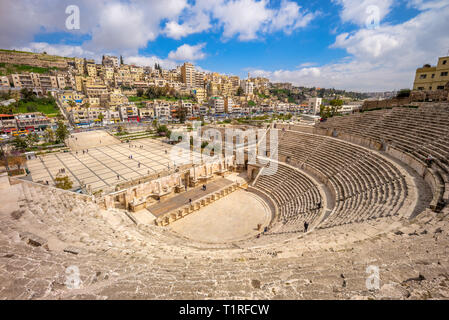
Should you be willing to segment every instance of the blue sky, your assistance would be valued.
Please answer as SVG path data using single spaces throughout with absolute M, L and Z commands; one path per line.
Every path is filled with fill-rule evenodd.
M 265 76 L 276 82 L 287 81 L 297 85 L 327 87 L 361 91 L 383 91 L 411 87 L 415 68 L 425 63 L 435 64 L 439 56 L 446 55 L 449 49 L 449 0 L 398 0 L 342 0 L 320 1 L 280 0 L 109 0 L 61 0 L 56 3 L 52 0 L 1 0 L 0 5 L 0 25 L 5 32 L 0 33 L 0 47 L 93 58 L 99 61 L 102 54 L 110 53 L 124 56 L 125 62 L 151 66 L 156 62 L 169 69 L 188 61 L 192 62 L 203 70 L 238 75 L 245 78 L 248 72 L 253 76 Z M 69 30 L 65 27 L 68 16 L 65 11 L 68 5 L 75 5 L 79 8 L 80 30 Z M 375 20 L 379 22 L 375 26 L 366 23 Z

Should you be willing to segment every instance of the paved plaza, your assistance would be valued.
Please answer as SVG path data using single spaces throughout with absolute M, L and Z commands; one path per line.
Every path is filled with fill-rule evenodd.
M 202 190 L 202 185 L 198 186 L 164 201 L 159 202 L 148 208 L 151 213 L 157 217 L 176 209 L 184 206 L 188 204 L 190 198 L 193 202 L 199 199 L 215 192 L 228 186 L 232 185 L 233 181 L 223 178 L 219 178 L 216 180 L 205 184 L 206 186 L 206 190 Z
M 241 240 L 254 236 L 261 232 L 257 228 L 257 224 L 261 224 L 262 229 L 269 224 L 271 217 L 271 212 L 263 200 L 253 193 L 242 190 L 238 190 L 216 201 L 205 207 L 170 224 L 170 228 L 177 233 L 190 239 L 202 242 L 211 243 L 222 243 Z
M 66 144 L 72 151 L 76 151 L 91 148 L 116 144 L 120 144 L 120 140 L 116 138 L 107 132 L 103 130 L 94 130 L 90 131 L 75 133 L 71 134 L 66 140 Z
M 123 143 L 97 147 L 90 149 L 86 153 L 81 150 L 64 153 L 57 153 L 40 157 L 27 163 L 33 181 L 52 184 L 59 170 L 64 169 L 66 173 L 73 182 L 73 189 L 84 184 L 91 187 L 92 191 L 112 189 L 116 184 L 163 171 L 169 168 L 174 168 L 174 163 L 181 164 L 189 163 L 191 159 L 201 157 L 201 154 L 186 154 L 186 150 L 166 144 L 154 139 L 148 138 L 127 143 Z

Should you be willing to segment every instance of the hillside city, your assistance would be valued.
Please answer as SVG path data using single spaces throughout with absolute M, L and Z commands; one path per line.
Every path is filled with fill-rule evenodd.
M 91 59 L 58 57 L 28 52 L 21 52 L 2 50 L 0 54 L 0 109 L 1 119 L 0 130 L 5 138 L 9 136 L 24 136 L 30 133 L 43 133 L 47 128 L 56 129 L 57 120 L 63 120 L 71 128 L 86 128 L 115 125 L 122 123 L 151 123 L 155 120 L 162 124 L 184 123 L 185 121 L 198 120 L 208 123 L 237 121 L 243 123 L 249 119 L 266 120 L 276 118 L 284 119 L 301 115 L 313 118 L 319 117 L 332 101 L 340 103 L 339 110 L 340 114 L 348 114 L 360 109 L 364 99 L 370 98 L 370 94 L 331 89 L 295 87 L 290 83 L 272 83 L 269 79 L 260 77 L 250 77 L 243 79 L 214 72 L 203 72 L 196 69 L 192 64 L 187 62 L 171 70 L 164 69 L 156 63 L 152 68 L 126 64 L 122 57 L 104 56 L 100 64 Z M 395 93 L 384 93 L 385 98 Z

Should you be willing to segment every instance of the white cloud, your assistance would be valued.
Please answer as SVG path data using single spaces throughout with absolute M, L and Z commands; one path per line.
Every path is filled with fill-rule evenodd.
M 252 0 L 239 0 L 237 1 L 229 1 L 215 8 L 214 9 L 214 16 L 219 19 L 224 28 L 223 35 L 226 39 L 238 34 L 238 40 L 251 40 L 257 38 L 257 32 L 262 28 L 264 24 L 268 22 L 272 16 L 271 11 L 265 7 L 269 3 L 265 0 L 258 1 Z
M 205 58 L 206 54 L 201 50 L 205 47 L 205 43 L 195 45 L 191 46 L 192 45 L 185 44 L 177 48 L 176 51 L 172 51 L 168 54 L 168 58 L 173 60 L 180 61 L 192 61 L 199 60 Z
M 408 7 L 413 7 L 419 10 L 437 9 L 440 8 L 444 7 L 448 4 L 447 0 L 436 0 L 432 1 L 418 0 L 411 0 L 407 2 Z
M 100 54 L 106 52 L 131 56 L 137 56 L 140 49 L 144 48 L 162 34 L 175 39 L 180 39 L 188 35 L 212 30 L 222 32 L 224 39 L 236 36 L 241 40 L 252 40 L 265 33 L 281 31 L 289 33 L 308 24 L 315 15 L 303 11 L 295 2 L 282 0 L 278 8 L 271 8 L 268 0 L 163 0 L 75 0 L 39 0 L 0 0 L 0 29 L 5 31 L 0 33 L 0 47 L 5 48 L 27 46 L 34 41 L 36 35 L 54 32 L 69 33 L 75 38 L 84 39 L 89 38 L 80 45 L 84 50 Z M 75 4 L 80 8 L 81 30 L 66 30 L 65 23 L 68 16 L 65 12 L 66 6 Z
M 351 34 L 345 33 L 338 35 L 335 42 L 331 47 L 346 50 L 350 55 L 341 61 L 312 68 L 304 67 L 294 70 L 279 70 L 270 72 L 258 69 L 258 74 L 267 76 L 273 81 L 288 81 L 298 85 L 308 86 L 331 87 L 354 90 L 369 91 L 378 91 L 391 90 L 411 87 L 413 82 L 416 68 L 426 63 L 436 64 L 438 56 L 447 55 L 447 46 L 449 42 L 449 19 L 449 3 L 445 6 L 427 10 L 422 12 L 415 17 L 403 23 L 395 25 L 381 25 L 376 29 L 361 29 Z
M 5 31 L 0 33 L 0 46 L 5 48 L 24 45 L 32 41 L 35 35 L 50 32 L 68 32 L 75 35 L 90 35 L 92 39 L 83 43 L 83 47 L 91 51 L 108 51 L 127 54 L 137 54 L 139 48 L 145 48 L 149 42 L 157 38 L 161 32 L 161 22 L 167 19 L 172 19 L 180 15 L 187 6 L 187 0 L 129 0 L 125 2 L 117 0 L 98 0 L 94 1 L 88 0 L 62 0 L 58 1 L 50 0 L 0 0 L 0 28 Z M 65 21 L 68 16 L 65 12 L 66 6 L 76 4 L 80 10 L 81 30 L 66 30 Z
M 269 26 L 267 27 L 271 31 L 283 31 L 288 34 L 297 29 L 303 27 L 307 26 L 310 22 L 316 15 L 312 13 L 302 13 L 299 5 L 294 2 L 283 0 L 279 10 L 274 12 Z
M 174 19 L 167 22 L 164 29 L 164 33 L 169 37 L 175 39 L 179 39 L 188 35 L 205 31 L 212 28 L 211 19 L 211 12 L 215 5 L 219 5 L 222 0 L 197 0 L 194 5 L 188 5 L 182 14 Z
M 167 22 L 165 26 L 164 32 L 167 36 L 175 39 L 179 39 L 188 35 L 209 30 L 215 27 L 223 28 L 223 37 L 226 39 L 237 36 L 239 40 L 244 41 L 253 40 L 258 38 L 260 34 L 282 31 L 288 34 L 299 28 L 307 26 L 316 15 L 313 13 L 306 13 L 294 2 L 286 0 L 282 0 L 278 9 L 269 7 L 269 0 L 199 0 L 193 5 L 186 7 L 184 14 L 176 19 Z
M 361 26 L 365 25 L 367 21 L 372 14 L 377 14 L 380 22 L 390 11 L 393 4 L 393 0 L 332 0 L 336 3 L 342 6 L 343 8 L 340 13 L 340 16 L 343 22 L 350 22 L 355 24 Z M 371 6 L 377 8 L 376 13 L 371 10 Z

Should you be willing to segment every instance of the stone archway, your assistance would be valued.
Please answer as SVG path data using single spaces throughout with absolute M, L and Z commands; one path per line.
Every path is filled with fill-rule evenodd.
M 250 181 L 254 181 L 254 180 L 257 176 L 260 171 L 261 166 L 253 164 L 248 164 L 247 167 L 247 176 Z

